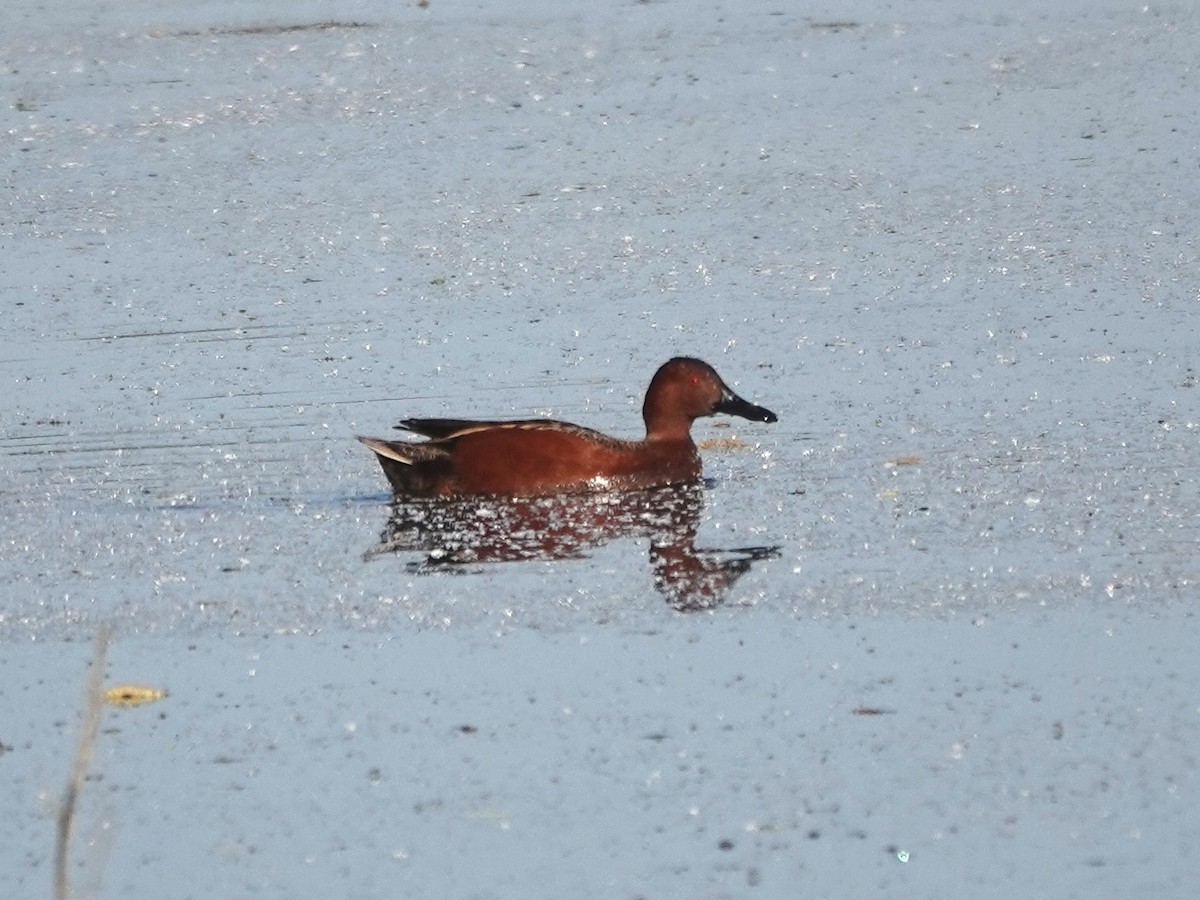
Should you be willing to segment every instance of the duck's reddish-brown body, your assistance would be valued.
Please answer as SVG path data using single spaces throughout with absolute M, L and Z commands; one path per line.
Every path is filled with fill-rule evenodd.
M 775 414 L 735 396 L 708 364 L 696 359 L 676 358 L 663 365 L 650 382 L 643 408 L 647 437 L 638 441 L 617 439 L 587 428 L 553 420 L 491 421 L 447 419 L 407 419 L 401 427 L 431 439 L 420 443 L 362 437 L 358 438 L 374 451 L 395 493 L 408 496 L 503 495 L 518 496 L 587 491 L 632 489 L 692 481 L 701 477 L 701 460 L 689 431 L 695 418 L 721 412 L 763 422 L 776 422 Z

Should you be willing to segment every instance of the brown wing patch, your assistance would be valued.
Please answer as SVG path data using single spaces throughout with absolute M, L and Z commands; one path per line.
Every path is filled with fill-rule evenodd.
M 404 428 L 439 441 L 449 442 L 470 434 L 494 430 L 548 431 L 573 435 L 601 446 L 619 450 L 628 449 L 634 442 L 609 436 L 599 431 L 559 420 L 541 419 L 495 421 L 482 420 L 436 419 L 406 419 L 401 424 Z
M 358 440 L 378 455 L 383 458 L 407 465 L 428 461 L 448 456 L 447 450 L 442 442 L 434 441 L 421 443 L 390 441 L 382 439 L 363 436 L 357 436 Z

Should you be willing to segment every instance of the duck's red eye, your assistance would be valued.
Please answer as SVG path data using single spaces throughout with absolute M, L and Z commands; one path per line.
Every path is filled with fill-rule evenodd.
M 694 375 L 690 377 L 690 382 L 694 385 L 699 384 L 700 378 Z

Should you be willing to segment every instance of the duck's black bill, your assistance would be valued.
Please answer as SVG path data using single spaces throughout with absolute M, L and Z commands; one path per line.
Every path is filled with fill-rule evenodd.
M 766 408 L 752 404 L 729 391 L 718 403 L 714 408 L 714 412 L 741 417 L 753 421 L 758 421 L 768 423 L 774 423 L 778 421 L 776 414 Z

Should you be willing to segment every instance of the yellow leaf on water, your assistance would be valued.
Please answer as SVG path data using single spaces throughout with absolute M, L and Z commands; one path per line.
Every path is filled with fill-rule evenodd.
M 147 686 L 127 684 L 112 687 L 106 690 L 104 697 L 106 704 L 127 707 L 134 707 L 164 699 L 167 695 L 166 690 Z

